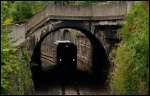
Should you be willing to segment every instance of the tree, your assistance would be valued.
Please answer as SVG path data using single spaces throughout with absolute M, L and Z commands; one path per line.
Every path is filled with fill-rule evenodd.
M 114 49 L 111 55 L 115 57 L 112 57 L 112 58 L 115 65 L 114 71 L 112 74 L 111 86 L 114 93 L 115 94 L 125 94 L 129 95 L 136 94 L 148 94 L 149 82 L 149 36 L 149 5 L 145 7 L 145 3 L 140 1 L 134 5 L 130 11 L 126 19 L 126 23 L 125 23 L 120 31 L 122 40 L 117 49 Z
M 28 19 L 32 17 L 32 8 L 31 4 L 34 4 L 32 2 L 34 1 L 27 2 L 29 1 L 16 1 L 14 4 L 15 10 L 12 14 L 13 18 L 15 22 L 20 23 L 24 22 Z

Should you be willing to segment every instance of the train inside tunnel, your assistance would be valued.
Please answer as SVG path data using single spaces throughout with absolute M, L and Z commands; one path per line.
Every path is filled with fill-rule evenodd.
M 32 75 L 35 87 L 36 87 L 40 86 L 39 82 L 43 82 L 46 84 L 44 85 L 51 84 L 55 84 L 51 82 L 53 82 L 60 83 L 76 81 L 82 82 L 85 87 L 90 82 L 96 83 L 100 86 L 105 86 L 108 74 L 110 64 L 104 48 L 103 47 L 100 41 L 89 31 L 79 26 L 62 25 L 61 27 L 57 27 L 50 31 L 45 34 L 42 34 L 39 42 L 35 45 L 33 54 L 32 55 L 30 67 L 32 72 Z M 56 41 L 66 41 L 66 40 L 70 41 L 66 43 L 60 43 L 56 44 Z

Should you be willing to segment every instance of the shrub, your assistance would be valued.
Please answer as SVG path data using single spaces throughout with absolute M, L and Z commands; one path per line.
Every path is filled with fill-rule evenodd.
M 10 32 L 8 32 L 2 28 L 1 39 L 1 70 L 1 94 L 6 95 L 24 95 L 29 88 L 31 89 L 32 84 L 31 73 L 29 67 L 27 67 L 28 62 L 29 64 L 29 59 L 27 59 L 28 57 L 26 53 L 24 52 L 23 52 L 20 54 L 18 54 L 18 50 L 15 49 L 17 48 L 12 47 L 10 43 L 9 44 L 8 33 Z M 25 51 L 25 49 L 21 49 L 24 51 Z
M 145 5 L 145 2 L 139 1 L 140 2 L 136 3 L 130 11 L 126 19 L 126 22 L 122 29 L 120 30 L 121 34 L 120 33 L 122 40 L 117 49 L 114 49 L 112 53 L 111 54 L 113 61 L 114 65 L 115 65 L 113 73 L 112 71 L 111 82 L 111 86 L 113 94 L 148 94 L 149 80 L 149 35 L 149 6 Z

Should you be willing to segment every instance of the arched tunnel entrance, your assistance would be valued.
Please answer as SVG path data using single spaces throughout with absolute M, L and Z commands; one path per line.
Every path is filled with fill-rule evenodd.
M 108 77 L 109 63 L 107 57 L 107 56 L 103 47 L 100 42 L 91 32 L 84 28 L 84 26 L 77 23 L 73 23 L 63 22 L 61 23 L 56 25 L 53 29 L 42 36 L 40 40 L 35 46 L 33 54 L 31 60 L 31 67 L 33 79 L 35 86 L 35 88 L 42 88 L 42 90 L 47 90 L 49 89 L 45 87 L 48 85 L 52 86 L 51 87 L 55 84 L 55 86 L 61 84 L 64 84 L 64 82 L 66 82 L 70 84 L 74 84 L 72 82 L 76 83 L 76 81 L 81 84 L 78 85 L 82 85 L 86 87 L 87 87 L 91 84 L 92 85 L 96 85 L 100 87 L 104 87 L 106 83 L 107 75 Z M 91 44 L 92 48 L 91 50 L 92 54 L 91 53 L 92 64 L 91 68 L 92 72 L 92 74 L 82 71 L 74 71 L 72 70 L 76 70 L 76 66 L 72 64 L 67 64 L 72 62 L 68 60 L 74 60 L 71 58 L 71 54 L 69 50 L 65 49 L 66 51 L 61 51 L 64 52 L 64 55 L 58 52 L 64 48 L 62 47 L 57 47 L 58 51 L 57 50 L 58 54 L 56 55 L 60 56 L 60 55 L 64 56 L 65 60 L 65 61 L 62 67 L 58 66 L 60 64 L 58 64 L 46 72 L 42 71 L 42 64 L 41 55 L 42 55 L 41 51 L 41 47 L 42 43 L 44 40 L 48 35 L 53 33 L 60 29 L 64 29 L 62 28 L 68 28 L 75 29 L 79 31 L 85 35 L 89 40 Z M 67 76 L 67 80 L 64 80 L 64 73 L 68 73 L 71 75 Z M 68 72 L 66 71 L 68 66 L 70 66 L 69 69 L 72 69 Z M 57 57 L 57 61 L 61 61 L 59 57 Z M 65 53 L 67 51 L 70 54 L 67 54 Z M 63 73 L 61 69 L 61 67 L 63 69 Z M 74 53 L 72 54 L 75 54 L 75 50 Z M 70 49 L 72 48 L 70 47 L 69 47 Z M 64 45 L 59 45 L 62 46 Z M 56 62 L 59 63 L 61 62 Z M 78 49 L 77 51 L 79 51 Z M 40 86 L 40 82 L 41 84 Z M 62 79 L 63 77 L 63 80 Z M 63 81 L 63 83 L 62 82 Z

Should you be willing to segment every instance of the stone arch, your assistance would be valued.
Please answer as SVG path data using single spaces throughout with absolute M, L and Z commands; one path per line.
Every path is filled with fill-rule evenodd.
M 62 22 L 55 25 L 54 25 L 52 30 L 47 32 L 47 33 L 42 36 L 40 40 L 35 46 L 34 51 L 31 58 L 31 65 L 34 64 L 38 65 L 37 66 L 37 69 L 39 73 L 41 69 L 41 62 L 40 58 L 41 54 L 40 52 L 41 48 L 41 45 L 43 41 L 45 38 L 46 37 L 50 34 L 60 29 L 66 28 L 70 28 L 78 30 L 84 34 L 86 35 L 86 36 L 89 40 L 92 46 L 92 70 L 94 74 L 94 76 L 101 84 L 101 85 L 105 84 L 105 82 L 107 78 L 109 70 L 110 63 L 109 62 L 107 56 L 105 52 L 105 50 L 99 40 L 88 30 L 86 26 L 83 25 L 83 23 L 73 22 L 69 22 L 65 21 L 67 22 Z

